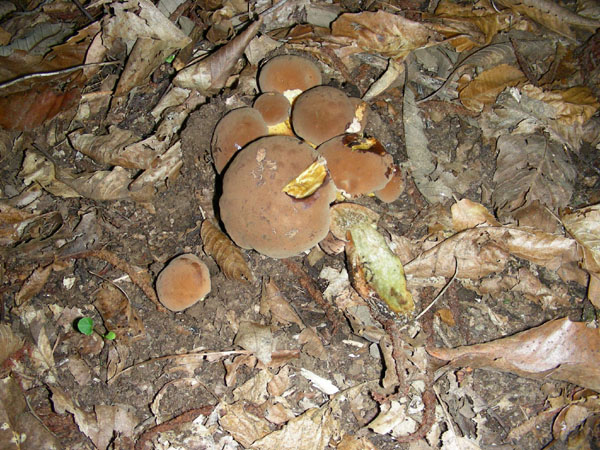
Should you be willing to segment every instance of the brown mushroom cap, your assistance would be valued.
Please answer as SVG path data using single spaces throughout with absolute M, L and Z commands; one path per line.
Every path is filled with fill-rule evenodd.
M 289 123 L 290 114 L 291 110 L 291 106 L 287 98 L 282 94 L 275 92 L 263 93 L 255 99 L 253 107 L 259 111 L 267 125 L 269 134 L 282 134 L 291 135 L 292 133 Z
M 292 112 L 292 127 L 297 135 L 313 145 L 317 146 L 331 138 L 343 134 L 353 121 L 355 109 L 351 100 L 341 90 L 327 86 L 318 86 L 303 93 L 295 100 Z
M 304 199 L 295 199 L 281 190 L 318 159 L 318 153 L 309 146 L 296 138 L 285 136 L 271 136 L 262 138 L 250 144 L 239 153 L 228 168 L 223 178 L 223 193 L 220 199 L 220 208 L 221 218 L 230 237 L 242 248 L 253 249 L 265 255 L 275 258 L 283 258 L 296 255 L 311 248 L 326 236 L 329 228 L 329 205 L 335 198 L 336 192 L 335 187 L 328 177 L 314 193 Z
M 166 308 L 174 312 L 181 311 L 191 306 L 206 296 L 211 291 L 211 283 L 209 271 L 206 265 L 196 256 L 192 254 L 184 254 L 175 258 L 162 270 L 157 279 L 156 284 L 156 289 L 159 300 Z
M 396 201 L 404 191 L 404 178 L 398 166 L 394 166 L 394 173 L 391 179 L 383 188 L 379 190 L 374 192 L 376 197 L 382 201 L 386 203 L 390 203 Z
M 319 68 L 310 60 L 296 55 L 280 55 L 270 59 L 261 69 L 258 78 L 259 87 L 262 92 L 276 92 L 283 93 L 287 91 L 294 90 L 304 91 L 313 87 L 321 84 L 322 78 Z
M 261 114 L 255 109 L 248 107 L 243 107 L 229 112 L 221 118 L 216 127 L 212 138 L 211 145 L 212 155 L 217 172 L 221 173 L 232 157 L 243 147 L 248 143 L 258 138 L 268 134 L 267 126 Z
M 376 140 L 370 139 L 373 144 L 371 148 L 364 150 L 352 149 L 365 140 L 354 134 L 349 134 L 336 137 L 320 145 L 317 150 L 327 160 L 327 166 L 336 186 L 350 196 L 355 196 L 369 194 L 381 189 L 389 182 L 394 171 L 393 159 Z

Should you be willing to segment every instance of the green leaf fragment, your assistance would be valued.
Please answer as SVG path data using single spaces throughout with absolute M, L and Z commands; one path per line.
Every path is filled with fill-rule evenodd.
M 364 272 L 367 283 L 388 306 L 394 312 L 400 314 L 407 314 L 413 311 L 415 307 L 412 296 L 406 288 L 406 280 L 403 266 L 400 260 L 389 248 L 384 238 L 372 225 L 365 223 L 360 223 L 350 229 L 351 238 L 357 255 Z
M 77 328 L 81 333 L 89 336 L 93 333 L 93 329 L 94 323 L 93 319 L 89 317 L 83 317 L 77 321 Z
M 104 337 L 107 340 L 114 340 L 116 338 L 116 334 L 112 331 L 108 331 Z

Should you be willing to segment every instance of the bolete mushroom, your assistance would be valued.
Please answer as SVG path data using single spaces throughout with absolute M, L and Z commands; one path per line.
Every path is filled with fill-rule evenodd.
M 291 103 L 294 97 L 301 92 L 321 84 L 322 80 L 322 76 L 320 70 L 313 62 L 306 58 L 295 55 L 280 55 L 272 58 L 263 65 L 258 76 L 258 83 L 259 87 L 262 92 L 278 92 L 285 95 Z
M 242 248 L 253 249 L 272 258 L 284 258 L 296 255 L 311 248 L 327 235 L 330 221 L 329 206 L 336 196 L 336 190 L 328 175 L 314 192 L 304 198 L 295 198 L 282 190 L 319 160 L 319 154 L 307 144 L 294 137 L 284 136 L 270 136 L 256 140 L 239 152 L 226 171 L 223 180 L 223 192 L 219 202 L 221 218 L 230 237 Z
M 393 157 L 387 153 L 381 144 L 375 138 L 366 138 L 356 134 L 348 134 L 335 137 L 320 145 L 317 150 L 325 159 L 332 178 L 336 186 L 348 196 L 355 196 L 369 194 L 384 188 L 391 178 L 394 172 Z
M 336 88 L 328 86 L 317 86 L 303 93 L 295 100 L 292 111 L 292 128 L 297 135 L 316 147 L 322 143 L 334 137 L 342 134 L 352 125 L 355 115 L 355 108 L 352 102 L 344 92 Z
M 161 303 L 168 309 L 175 312 L 181 311 L 191 306 L 205 297 L 211 291 L 211 282 L 208 267 L 196 256 L 192 254 L 183 254 L 173 259 L 169 263 L 160 273 L 156 282 L 156 289 L 158 297 Z
M 393 202 L 399 198 L 404 191 L 404 179 L 401 171 L 398 166 L 394 166 L 394 172 L 390 181 L 381 189 L 374 192 L 375 196 L 385 203 L 389 203 Z
M 288 100 L 283 94 L 276 92 L 269 92 L 262 94 L 255 99 L 253 106 L 262 116 L 268 128 L 269 135 L 293 135 L 289 120 L 290 118 L 291 106 Z
M 268 134 L 268 128 L 261 114 L 255 109 L 248 107 L 242 107 L 231 111 L 221 118 L 214 131 L 211 143 L 211 147 L 213 159 L 217 173 L 221 173 L 233 156 L 243 147 L 250 142 L 258 138 Z

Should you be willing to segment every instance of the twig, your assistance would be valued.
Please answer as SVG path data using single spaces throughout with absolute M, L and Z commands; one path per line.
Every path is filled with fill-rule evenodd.
M 112 62 L 106 62 L 94 63 L 82 64 L 59 70 L 47 72 L 42 72 L 27 74 L 9 81 L 0 84 L 0 89 L 3 89 L 26 80 L 34 78 L 42 78 L 51 77 L 56 75 L 67 74 L 87 67 L 96 65 L 101 66 L 119 64 L 119 61 L 114 61 Z

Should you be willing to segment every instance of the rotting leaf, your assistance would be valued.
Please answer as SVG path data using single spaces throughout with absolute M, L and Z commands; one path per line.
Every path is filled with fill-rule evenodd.
M 127 340 L 128 336 L 138 337 L 142 336 L 145 330 L 142 320 L 133 309 L 129 300 L 124 292 L 111 283 L 105 282 L 101 288 L 97 292 L 94 304 L 102 316 L 106 329 L 115 332 L 120 340 Z
M 25 343 L 13 333 L 9 325 L 5 324 L 0 324 L 0 366 L 2 366 L 5 360 L 13 353 L 21 348 Z
M 245 406 L 243 400 L 230 405 L 226 404 L 222 404 L 219 408 L 220 412 L 219 424 L 228 432 L 245 448 L 249 448 L 255 441 L 267 435 L 271 432 L 268 422 L 264 419 L 252 414 Z
M 302 329 L 306 328 L 298 314 L 283 295 L 278 287 L 273 280 L 269 279 L 263 282 L 260 305 L 260 314 L 265 315 L 271 314 L 272 318 L 277 322 L 286 325 L 293 323 L 297 324 Z
M 597 362 L 600 351 L 600 333 L 598 329 L 588 327 L 584 322 L 572 322 L 567 318 L 549 321 L 540 326 L 503 338 L 483 344 L 453 348 L 427 348 L 428 353 L 437 358 L 449 361 L 450 367 L 463 367 L 486 368 L 509 372 L 525 377 L 543 379 L 547 378 L 566 381 L 595 390 L 600 392 L 600 367 Z
M 492 226 L 500 226 L 500 224 L 495 218 L 482 204 L 474 202 L 465 198 L 453 204 L 451 208 L 453 229 L 458 232 L 484 224 Z
M 589 87 L 577 86 L 564 90 L 559 90 L 545 91 L 540 88 L 530 85 L 525 85 L 522 90 L 529 97 L 543 102 L 549 105 L 553 108 L 555 113 L 553 118 L 567 125 L 582 124 L 586 122 L 598 111 L 600 104 Z
M 373 292 L 388 305 L 393 312 L 406 315 L 413 311 L 415 307 L 411 293 L 407 290 L 404 269 L 400 260 L 389 248 L 383 236 L 372 226 L 368 224 L 359 224 L 349 229 L 350 241 L 346 248 L 348 258 L 351 268 L 354 287 L 363 297 L 370 298 Z
M 31 275 L 27 279 L 15 297 L 15 303 L 17 307 L 28 301 L 36 295 L 42 290 L 48 279 L 54 265 L 51 264 L 44 267 L 39 267 L 33 271 Z
M 562 147 L 559 143 L 549 140 L 546 136 L 535 134 L 529 135 L 503 135 L 498 139 L 497 146 L 499 151 L 494 179 L 496 186 L 492 196 L 492 200 L 500 218 L 504 215 L 514 214 L 518 209 L 526 206 L 535 200 L 539 200 L 543 204 L 554 210 L 566 206 L 573 193 L 573 183 L 576 174 L 572 165 L 568 160 Z
M 583 247 L 583 268 L 587 270 L 590 274 L 590 281 L 588 289 L 588 297 L 595 307 L 600 309 L 600 203 L 562 215 L 562 222 L 567 230 L 577 241 Z
M 205 253 L 213 258 L 228 279 L 244 282 L 255 282 L 254 276 L 243 256 L 239 248 L 216 226 L 208 219 L 203 221 L 201 228 L 201 236 Z
M 64 448 L 53 434 L 29 411 L 26 398 L 23 393 L 17 381 L 10 376 L 0 380 L 0 424 L 2 424 L 0 431 L 0 448 L 5 450 L 36 449 L 58 450 Z
M 479 112 L 483 109 L 485 105 L 490 105 L 494 103 L 498 95 L 508 86 L 514 86 L 521 82 L 526 80 L 524 74 L 517 68 L 508 64 L 502 64 L 483 72 L 461 89 L 459 96 L 461 103 L 468 109 Z
M 234 344 L 238 345 L 246 350 L 251 351 L 263 364 L 267 365 L 270 363 L 274 347 L 273 336 L 269 326 L 261 325 L 257 323 L 249 322 L 245 321 L 240 323 L 238 331 L 234 340 Z
M 313 194 L 323 183 L 327 175 L 327 170 L 325 160 L 320 157 L 295 178 L 286 185 L 282 190 L 284 192 L 297 199 L 303 199 Z

